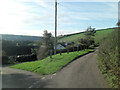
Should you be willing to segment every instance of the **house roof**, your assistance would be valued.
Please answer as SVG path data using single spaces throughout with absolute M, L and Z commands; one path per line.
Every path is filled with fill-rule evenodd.
M 58 50 L 66 48 L 60 44 L 58 44 L 57 47 Z

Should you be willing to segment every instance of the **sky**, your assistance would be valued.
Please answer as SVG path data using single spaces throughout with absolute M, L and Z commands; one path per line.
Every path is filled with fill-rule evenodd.
M 53 35 L 54 37 L 54 19 L 55 15 L 54 10 L 55 10 L 54 6 L 54 0 L 53 1 L 47 0 L 1 0 L 0 3 L 0 34 L 8 34 L 23 35 L 38 36 L 42 36 L 44 30 L 48 30 L 49 33 L 50 31 Z M 96 0 L 98 1 L 93 0 L 89 1 L 87 0 L 81 1 L 83 0 L 65 0 L 67 1 L 58 0 L 58 14 L 57 18 L 58 20 L 57 35 L 63 35 L 73 33 L 81 32 L 86 30 L 88 28 L 87 27 L 91 26 L 94 28 L 99 29 L 115 27 L 118 20 L 118 4 L 117 0 L 107 0 L 100 0 L 102 1 Z

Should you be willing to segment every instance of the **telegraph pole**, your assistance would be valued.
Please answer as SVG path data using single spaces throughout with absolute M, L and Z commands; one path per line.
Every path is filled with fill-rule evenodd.
M 56 50 L 57 42 L 57 0 L 55 0 L 55 47 L 54 54 L 56 54 Z

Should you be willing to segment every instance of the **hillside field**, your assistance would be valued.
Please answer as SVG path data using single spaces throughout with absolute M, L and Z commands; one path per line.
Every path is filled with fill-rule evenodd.
M 95 37 L 95 42 L 96 44 L 100 42 L 103 38 L 107 37 L 111 32 L 115 30 L 116 29 L 104 29 L 102 30 L 96 30 L 95 36 L 94 39 Z M 62 38 L 58 39 L 58 42 L 63 41 L 68 41 L 75 42 L 77 44 L 79 39 L 81 38 L 85 38 L 85 37 L 84 33 L 79 33 L 72 35 L 72 34 L 68 36 L 67 35 Z

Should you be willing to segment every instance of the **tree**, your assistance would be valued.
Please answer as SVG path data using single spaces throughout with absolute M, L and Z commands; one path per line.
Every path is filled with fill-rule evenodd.
M 91 28 L 91 25 L 90 28 L 89 26 L 85 32 L 86 37 L 91 38 L 91 36 L 96 36 L 94 34 L 96 33 L 95 28 Z
M 42 59 L 48 56 L 49 54 L 51 59 L 52 57 L 52 52 L 54 48 L 54 38 L 50 32 L 49 34 L 47 30 L 45 30 L 43 35 L 43 39 L 42 43 L 38 52 L 37 58 L 40 59 Z
M 37 49 L 31 48 L 31 53 L 32 55 L 36 55 L 37 53 Z
M 95 28 L 91 28 L 91 25 L 90 28 L 89 26 L 85 32 L 86 40 L 88 45 L 92 45 L 94 43 L 94 39 L 95 33 L 96 33 Z
M 74 53 L 74 48 L 75 44 L 76 43 L 72 42 L 73 51 Z
M 117 26 L 120 26 L 120 19 L 117 23 Z
M 8 64 L 9 59 L 8 56 L 7 56 L 5 51 L 3 49 L 2 51 L 2 64 Z
M 49 34 L 47 30 L 45 30 L 43 36 L 43 42 L 48 49 L 53 49 L 54 42 L 54 38 L 50 32 Z

